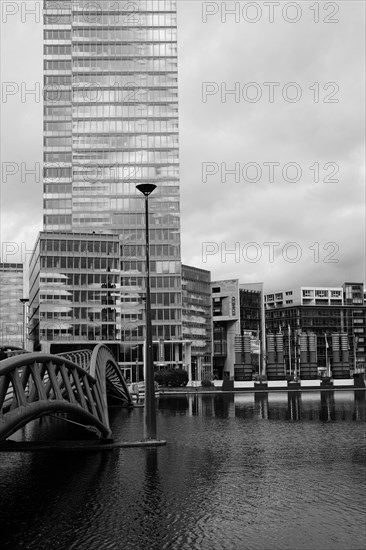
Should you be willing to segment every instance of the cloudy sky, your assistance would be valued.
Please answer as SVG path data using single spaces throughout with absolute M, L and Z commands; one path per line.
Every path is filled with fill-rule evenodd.
M 347 280 L 365 281 L 365 4 L 361 1 L 315 2 L 207 2 L 180 0 L 178 5 L 182 256 L 184 263 L 211 270 L 213 279 L 236 278 L 245 283 L 264 281 L 266 292 L 298 285 L 338 286 Z M 29 15 L 22 18 L 21 5 L 34 6 L 40 2 L 2 2 L 1 79 L 3 83 L 15 83 L 14 95 L 2 95 L 1 136 L 2 140 L 1 223 L 2 260 L 27 259 L 42 222 L 42 183 L 38 176 L 21 179 L 21 162 L 28 168 L 42 163 L 42 103 L 29 94 L 22 102 L 21 90 L 33 88 L 42 81 L 42 24 Z M 3 8 L 7 4 L 19 9 L 18 14 L 6 15 Z M 240 9 L 234 15 L 227 12 L 236 5 Z

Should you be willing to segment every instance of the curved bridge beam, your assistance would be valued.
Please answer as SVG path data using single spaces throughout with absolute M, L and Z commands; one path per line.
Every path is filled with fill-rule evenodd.
M 133 402 L 126 381 L 114 356 L 108 347 L 103 344 L 98 344 L 93 351 L 90 362 L 90 374 L 95 377 L 101 388 L 106 401 L 108 393 L 125 402 L 127 406 L 133 406 Z
M 71 361 L 77 365 L 83 368 L 86 372 L 90 373 L 90 363 L 92 354 L 92 350 L 86 349 L 76 350 L 57 354 L 58 356 L 62 356 Z
M 72 413 L 82 421 L 92 425 L 100 431 L 102 437 L 111 437 L 106 398 L 97 379 L 92 376 L 82 368 L 66 358 L 60 356 L 40 353 L 26 353 L 0 361 L 0 440 L 6 438 L 33 419 L 55 411 Z

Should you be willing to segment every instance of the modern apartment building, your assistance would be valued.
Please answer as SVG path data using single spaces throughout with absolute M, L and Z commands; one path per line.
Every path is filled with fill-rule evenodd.
M 265 304 L 267 309 L 282 307 L 287 307 L 291 305 L 317 305 L 321 306 L 328 305 L 343 305 L 343 291 L 342 287 L 297 287 L 265 295 Z
M 267 331 L 274 334 L 281 330 L 284 336 L 285 350 L 291 349 L 291 360 L 285 351 L 285 361 L 294 365 L 300 355 L 299 340 L 300 334 L 315 334 L 317 342 L 317 364 L 320 369 L 326 370 L 333 359 L 333 342 L 346 339 L 348 356 L 348 361 L 352 371 L 365 368 L 366 355 L 365 351 L 366 343 L 366 303 L 364 299 L 364 283 L 345 283 L 339 287 L 300 287 L 265 295 L 266 319 Z M 332 335 L 339 335 L 333 339 Z
M 182 331 L 179 170 L 176 0 L 142 0 L 130 3 L 106 0 L 96 3 L 83 0 L 65 0 L 56 3 L 44 0 L 44 220 L 44 232 L 41 239 L 59 241 L 61 232 L 70 243 L 69 233 L 107 235 L 116 234 L 119 241 L 119 284 L 133 301 L 136 292 L 143 293 L 146 282 L 144 197 L 135 189 L 137 184 L 154 183 L 157 187 L 149 199 L 150 248 L 152 303 L 156 310 L 156 318 L 153 322 L 153 339 L 157 341 L 182 341 Z M 115 336 L 125 342 L 131 338 L 131 325 L 141 323 L 141 312 L 127 313 L 121 308 L 121 321 Z M 32 311 L 38 306 L 31 303 Z
M 23 263 L 17 263 L 0 262 L 0 344 L 5 344 L 18 347 L 22 347 L 23 343 L 23 307 L 20 301 L 24 297 L 23 274 Z

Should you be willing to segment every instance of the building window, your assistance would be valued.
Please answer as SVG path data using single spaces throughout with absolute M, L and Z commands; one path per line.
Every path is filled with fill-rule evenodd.
M 304 298 L 305 297 L 311 297 L 313 296 L 313 292 L 310 290 L 303 290 L 302 294 Z
M 316 289 L 315 294 L 316 297 L 320 297 L 324 298 L 328 296 L 328 292 L 324 290 L 317 290 Z

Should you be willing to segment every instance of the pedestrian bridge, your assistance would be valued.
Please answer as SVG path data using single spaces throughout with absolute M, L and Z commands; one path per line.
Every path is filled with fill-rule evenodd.
M 104 439 L 112 439 L 112 434 L 109 422 L 107 395 L 116 399 L 124 406 L 134 406 L 125 380 L 113 355 L 107 346 L 100 344 L 92 350 L 82 350 L 56 355 L 34 352 L 29 353 L 16 350 L 17 354 L 0 361 L 0 441 L 6 439 L 29 422 L 46 415 L 57 413 L 67 413 L 83 425 L 97 432 Z

